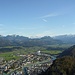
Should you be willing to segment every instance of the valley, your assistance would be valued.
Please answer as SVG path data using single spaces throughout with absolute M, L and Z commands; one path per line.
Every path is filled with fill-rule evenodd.
M 46 71 L 47 71 L 48 68 L 52 65 L 55 60 L 57 60 L 57 59 L 60 54 L 61 56 L 63 52 L 67 49 L 73 45 L 74 44 L 69 44 L 61 42 L 62 43 L 59 43 L 57 42 L 61 40 L 58 40 L 54 39 L 48 36 L 46 38 L 46 36 L 39 39 L 31 39 L 21 36 L 10 36 L 10 39 L 9 37 L 5 36 L 7 37 L 1 37 L 3 40 L 0 40 L 2 42 L 4 41 L 3 46 L 0 45 L 0 75 L 37 75 L 41 74 Z M 7 43 L 6 42 L 4 39 L 7 39 L 8 38 Z M 15 40 L 15 44 L 14 42 Z

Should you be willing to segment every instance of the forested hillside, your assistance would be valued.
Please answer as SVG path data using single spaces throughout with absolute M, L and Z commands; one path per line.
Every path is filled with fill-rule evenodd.
M 75 45 L 63 51 L 58 57 L 68 56 L 75 57 Z
M 59 55 L 59 57 L 60 57 L 62 58 L 57 58 L 49 68 L 44 72 L 43 72 L 40 74 L 38 75 L 75 75 L 75 45 L 71 47 L 66 50 Z
M 65 56 L 67 57 L 63 57 L 54 61 L 53 64 L 54 65 L 52 65 L 44 72 L 43 72 L 40 74 L 38 75 L 74 75 L 75 73 L 75 58 L 71 57 L 67 56 L 69 57 Z

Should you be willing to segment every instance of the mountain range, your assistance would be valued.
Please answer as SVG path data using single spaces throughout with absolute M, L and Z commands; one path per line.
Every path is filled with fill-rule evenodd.
M 75 35 L 61 35 L 53 37 L 55 39 L 61 40 L 63 43 L 71 44 L 75 44 Z
M 13 35 L 1 36 L 0 34 L 0 47 L 5 46 L 27 46 L 25 47 L 30 46 L 41 46 L 48 45 L 61 44 L 75 44 L 75 35 L 62 35 L 53 37 L 47 36 L 46 36 L 39 38 L 31 38 L 17 35 Z
M 57 44 L 61 44 L 62 42 L 62 41 L 55 39 L 53 39 L 53 38 L 49 36 L 45 36 L 40 38 L 30 38 L 22 36 L 16 35 L 9 35 L 5 36 L 0 36 L 0 47 L 5 46 L 27 46 L 25 47 L 30 46 L 41 46 L 48 45 Z

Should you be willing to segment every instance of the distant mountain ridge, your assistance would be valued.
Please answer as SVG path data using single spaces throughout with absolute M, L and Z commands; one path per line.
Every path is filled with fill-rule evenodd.
M 75 44 L 75 35 L 61 35 L 53 37 L 55 39 L 61 40 L 63 43 L 74 44 Z
M 3 46 L 40 46 L 47 45 L 60 44 L 75 44 L 75 35 L 62 35 L 53 37 L 47 36 L 46 36 L 39 38 L 31 38 L 17 35 L 13 35 L 1 36 L 0 34 L 0 47 Z
M 41 38 L 34 38 L 32 39 L 27 37 L 16 35 L 8 35 L 6 36 L 0 36 L 0 47 L 3 46 L 40 46 L 47 45 L 58 44 L 62 44 L 62 41 L 54 39 L 49 36 L 45 36 Z

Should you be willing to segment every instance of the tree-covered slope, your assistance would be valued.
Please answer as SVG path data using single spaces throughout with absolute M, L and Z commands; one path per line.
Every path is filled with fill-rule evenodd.
M 40 74 L 38 75 L 75 75 L 75 45 L 71 47 L 66 50 L 59 55 L 60 56 L 57 56 L 62 58 L 57 58 L 49 68 L 44 72 L 43 72 Z
M 68 56 L 64 57 L 58 59 L 53 62 L 53 66 L 52 64 L 45 72 L 43 72 L 40 74 L 38 75 L 75 75 L 75 58 Z
M 66 50 L 65 50 L 57 57 L 69 56 L 75 57 L 75 45 L 71 47 Z

